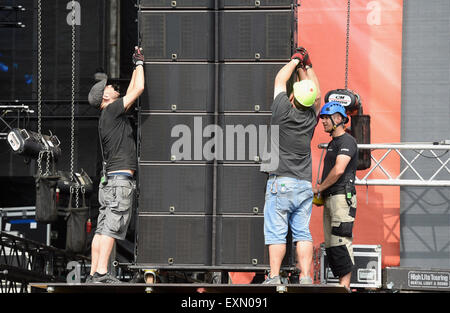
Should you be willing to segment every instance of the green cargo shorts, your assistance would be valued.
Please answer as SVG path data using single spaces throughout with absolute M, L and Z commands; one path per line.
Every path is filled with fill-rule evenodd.
M 100 206 L 99 210 L 99 214 L 97 222 L 96 234 L 106 235 L 113 238 L 121 240 L 125 239 L 127 231 L 131 218 L 133 204 L 136 187 L 135 181 L 131 179 L 119 180 L 113 179 L 109 179 L 107 185 L 99 184 L 99 202 Z

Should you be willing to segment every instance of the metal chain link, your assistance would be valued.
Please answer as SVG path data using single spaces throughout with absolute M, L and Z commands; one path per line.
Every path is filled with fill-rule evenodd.
M 42 167 L 41 163 L 42 159 L 42 156 L 45 151 L 44 150 L 40 150 L 42 151 L 39 151 L 38 160 L 37 158 L 38 168 L 38 176 L 41 176 L 42 174 Z
M 75 12 L 74 1 L 72 0 L 72 31 L 71 36 L 72 43 L 71 41 L 72 46 L 71 65 L 72 74 L 71 72 L 71 153 L 70 166 L 70 170 L 72 177 L 72 181 L 73 179 L 74 157 L 74 88 L 75 66 Z
M 47 160 L 46 167 L 46 171 L 44 175 L 45 176 L 49 176 L 50 174 L 49 168 L 50 164 L 51 155 L 51 151 L 46 151 Z
M 350 30 L 350 18 L 351 0 L 348 0 L 347 5 L 347 20 L 346 39 L 346 52 L 345 71 L 345 89 L 348 89 L 348 70 L 349 58 Z
M 41 111 L 42 93 L 42 87 L 41 83 L 42 71 L 42 28 L 41 29 L 42 23 L 41 24 L 42 16 L 42 7 L 41 0 L 38 0 L 37 19 L 37 46 L 38 44 L 37 51 L 38 56 L 37 63 L 37 100 L 38 121 L 37 119 L 38 127 L 38 133 L 40 140 L 42 137 L 41 132 L 42 126 L 41 121 L 42 115 Z M 41 161 L 42 155 L 40 151 L 37 162 L 38 166 L 39 176 L 42 172 Z
M 49 176 L 51 174 L 50 169 L 50 162 L 53 161 L 54 157 L 53 151 L 48 149 L 44 149 L 40 151 L 39 152 L 37 161 L 38 165 L 38 176 Z M 44 157 L 45 154 L 46 158 L 46 170 L 44 174 L 42 175 L 42 161 Z
M 75 33 L 75 2 L 76 1 L 72 0 L 72 21 L 71 28 L 72 42 L 71 68 L 72 66 L 71 81 L 71 152 L 70 167 L 71 177 L 72 181 L 75 180 L 74 171 L 74 156 L 75 134 L 75 106 L 74 102 L 75 94 L 75 44 L 76 40 Z M 75 182 L 75 196 L 76 208 L 80 207 L 79 206 L 79 184 L 77 180 Z

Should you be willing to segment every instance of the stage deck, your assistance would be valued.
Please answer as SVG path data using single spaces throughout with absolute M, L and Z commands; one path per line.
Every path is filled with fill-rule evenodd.
M 318 285 L 314 284 L 308 285 L 291 284 L 285 285 L 242 284 L 203 284 L 199 283 L 191 284 L 180 284 L 172 283 L 168 284 L 160 283 L 155 284 L 135 283 L 107 284 L 90 284 L 80 283 L 76 284 L 58 283 L 30 283 L 31 290 L 35 292 L 41 292 L 44 290 L 49 293 L 194 293 L 202 293 L 255 294 L 286 293 L 348 293 L 351 291 L 344 286 L 328 285 Z

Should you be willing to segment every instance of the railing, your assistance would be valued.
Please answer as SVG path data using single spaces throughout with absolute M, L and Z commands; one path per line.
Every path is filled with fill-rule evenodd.
M 450 187 L 450 140 L 445 140 L 440 142 L 420 143 L 400 143 L 378 144 L 358 144 L 358 149 L 371 149 L 371 158 L 374 162 L 367 171 L 357 171 L 355 185 L 404 186 L 441 187 Z M 400 169 L 393 170 L 383 166 L 383 162 L 387 163 L 393 154 L 395 158 L 399 157 Z M 375 157 L 373 152 L 377 150 L 384 151 L 381 156 Z M 326 149 L 329 144 L 319 144 L 319 149 Z
M 77 262 L 80 266 L 80 274 L 85 274 L 86 270 L 86 262 L 88 258 L 61 250 L 35 241 L 11 235 L 5 232 L 0 232 L 0 293 L 22 293 L 27 292 L 27 287 L 30 282 L 66 282 L 71 270 L 69 262 Z

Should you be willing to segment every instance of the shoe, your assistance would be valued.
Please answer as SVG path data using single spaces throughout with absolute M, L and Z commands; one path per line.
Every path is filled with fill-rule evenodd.
M 92 283 L 93 275 L 90 275 L 90 274 L 86 277 L 85 282 L 86 283 Z
M 304 277 L 300 277 L 299 284 L 305 285 L 309 284 L 313 284 L 313 282 L 311 278 L 312 277 L 306 276 Z
M 92 283 L 98 283 L 115 284 L 122 283 L 122 282 L 109 273 L 103 274 L 105 275 L 100 275 L 99 273 L 95 272 L 92 279 Z
M 280 276 L 278 276 L 270 277 L 270 274 L 267 278 L 262 284 L 281 284 L 281 281 Z

